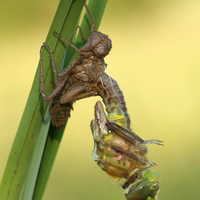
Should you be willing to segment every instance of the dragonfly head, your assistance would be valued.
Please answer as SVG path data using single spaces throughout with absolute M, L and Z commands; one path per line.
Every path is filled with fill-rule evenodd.
M 158 179 L 160 175 L 156 172 L 149 169 L 144 173 L 144 174 L 142 177 L 143 180 L 141 180 L 136 183 L 131 184 L 127 191 L 125 192 L 125 196 L 127 200 L 154 200 L 156 196 L 159 189 L 159 182 L 156 180 Z
M 149 184 L 145 181 L 142 182 L 136 185 L 133 186 L 135 187 L 131 187 L 126 195 L 125 195 L 127 200 L 145 200 L 149 195 L 150 188 Z
M 110 38 L 108 38 L 108 36 L 98 31 L 92 31 L 90 34 L 90 35 L 87 42 L 82 47 L 80 50 L 84 56 L 86 53 L 87 52 L 93 52 L 97 58 L 102 58 L 109 54 L 110 51 L 112 47 L 112 43 Z

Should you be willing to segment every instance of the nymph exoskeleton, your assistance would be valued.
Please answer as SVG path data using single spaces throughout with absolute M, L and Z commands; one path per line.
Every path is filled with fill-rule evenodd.
M 106 67 L 106 65 L 103 58 L 108 54 L 112 46 L 111 41 L 108 36 L 98 31 L 95 31 L 95 25 L 93 17 L 86 4 L 85 6 L 91 18 L 91 31 L 88 40 L 82 35 L 86 42 L 84 46 L 79 50 L 77 48 L 54 31 L 55 34 L 59 36 L 60 39 L 64 41 L 71 46 L 78 52 L 80 56 L 70 63 L 66 69 L 61 72 L 57 72 L 53 54 L 52 50 L 45 44 L 42 45 L 40 52 L 40 81 L 41 93 L 45 101 L 50 102 L 49 108 L 50 110 L 51 120 L 54 126 L 58 127 L 61 130 L 69 115 L 69 111 L 71 108 L 71 103 L 76 100 L 88 97 L 97 95 L 97 92 L 92 88 L 94 83 L 98 82 L 97 81 L 104 71 Z M 43 64 L 42 55 L 41 53 L 44 46 L 49 50 L 51 57 L 51 61 L 54 73 L 58 77 L 55 84 L 54 88 L 52 92 L 49 96 L 46 96 L 45 91 L 44 83 Z M 77 98 L 74 100 L 75 96 Z

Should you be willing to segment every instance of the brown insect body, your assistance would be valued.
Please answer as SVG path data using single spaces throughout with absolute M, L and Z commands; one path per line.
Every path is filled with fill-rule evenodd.
M 59 73 L 57 72 L 54 59 L 53 53 L 51 49 L 45 44 L 42 45 L 40 53 L 40 75 L 41 93 L 45 100 L 50 102 L 50 110 L 51 120 L 54 126 L 58 127 L 61 130 L 68 117 L 70 116 L 70 111 L 72 107 L 71 103 L 77 100 L 98 95 L 94 87 L 97 82 L 98 78 L 102 75 L 105 69 L 106 65 L 103 58 L 108 54 L 112 46 L 111 41 L 108 36 L 98 31 L 95 31 L 95 25 L 93 17 L 89 10 L 85 4 L 85 6 L 91 18 L 91 32 L 89 37 L 86 43 L 80 50 L 66 40 L 54 31 L 60 38 L 74 48 L 78 52 L 80 56 L 70 63 L 66 69 Z M 41 53 L 44 46 L 50 51 L 52 66 L 55 74 L 58 78 L 55 84 L 55 86 L 51 94 L 46 97 L 44 86 L 43 62 Z M 84 40 L 86 40 L 84 36 L 80 28 Z
M 112 116 L 114 112 L 120 115 L 125 115 L 120 124 L 124 126 L 130 130 L 130 121 L 122 91 L 120 89 L 116 81 L 106 73 L 104 72 L 106 65 L 103 58 L 109 53 L 112 47 L 111 40 L 108 36 L 98 31 L 95 31 L 95 26 L 93 18 L 89 10 L 86 5 L 86 8 L 90 15 L 91 19 L 91 32 L 89 37 L 84 46 L 79 50 L 61 36 L 54 31 L 61 39 L 70 45 L 78 52 L 80 56 L 70 63 L 66 69 L 59 73 L 56 70 L 54 58 L 52 50 L 45 44 L 42 44 L 41 51 L 44 46 L 48 48 L 50 52 L 52 65 L 55 74 L 58 78 L 56 82 L 53 90 L 51 94 L 46 98 L 44 86 L 43 64 L 42 55 L 40 60 L 41 62 L 41 66 L 40 70 L 41 76 L 40 80 L 41 86 L 41 93 L 45 100 L 50 102 L 50 110 L 51 120 L 54 126 L 58 127 L 61 130 L 63 126 L 70 116 L 70 111 L 72 108 L 72 103 L 80 99 L 98 95 L 102 97 L 108 113 L 108 117 L 110 121 L 116 121 L 116 117 L 117 116 Z M 83 38 L 86 40 L 83 34 L 81 30 Z
M 84 82 L 72 85 L 70 89 L 65 93 L 66 99 L 65 103 L 76 102 L 74 101 L 92 96 L 101 96 L 106 107 L 106 110 L 108 114 L 108 120 L 111 121 L 116 122 L 116 120 L 119 125 L 122 125 L 130 130 L 130 120 L 128 112 L 127 113 L 126 103 L 122 92 L 116 81 L 110 76 L 107 73 L 103 72 L 100 77 L 96 76 L 98 79 L 94 81 L 88 82 Z M 116 112 L 119 116 L 123 116 L 121 120 L 121 122 L 118 118 L 117 119 L 115 114 Z

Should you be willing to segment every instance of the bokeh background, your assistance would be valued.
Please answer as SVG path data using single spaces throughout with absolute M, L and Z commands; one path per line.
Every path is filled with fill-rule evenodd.
M 168 200 L 199 199 L 200 170 L 200 90 L 200 0 L 169 0 L 165 1 L 155 0 L 109 0 L 100 28 L 102 32 L 109 35 L 113 42 L 113 49 L 106 59 L 108 66 L 107 70 L 110 75 L 117 80 L 124 93 L 129 113 L 131 117 L 133 130 L 144 139 L 159 139 L 165 141 L 165 146 L 149 145 L 149 159 L 157 163 L 158 167 L 153 169 L 161 174 L 159 200 Z M 1 1 L 0 16 L 0 155 L 0 179 L 2 178 L 7 160 L 31 87 L 39 59 L 39 49 L 47 34 L 59 1 L 38 0 L 32 1 L 21 0 Z M 116 184 L 112 184 L 108 177 L 96 164 L 90 156 L 93 149 L 93 141 L 89 126 L 90 122 L 93 116 L 95 102 L 101 98 L 95 97 L 89 99 L 81 100 L 74 104 L 74 110 L 68 124 L 49 180 L 43 200 L 66 200 L 111 199 L 120 200 L 124 199 L 121 188 Z

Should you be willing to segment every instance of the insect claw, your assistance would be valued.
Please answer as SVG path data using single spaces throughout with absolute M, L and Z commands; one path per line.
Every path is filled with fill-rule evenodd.
M 44 42 L 42 46 L 44 46 L 48 48 L 49 50 L 49 48 Z

